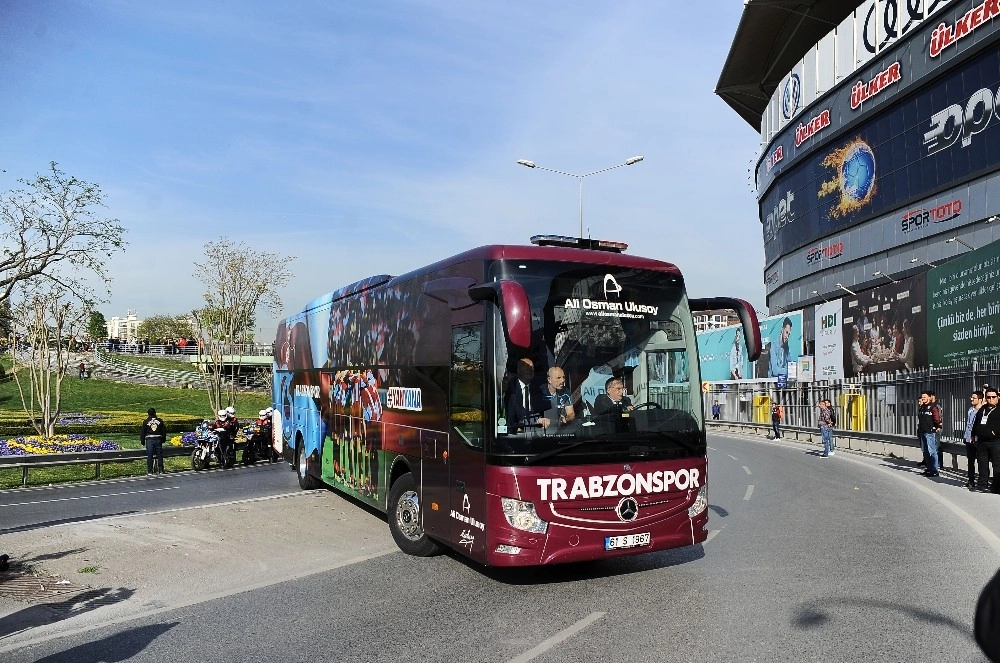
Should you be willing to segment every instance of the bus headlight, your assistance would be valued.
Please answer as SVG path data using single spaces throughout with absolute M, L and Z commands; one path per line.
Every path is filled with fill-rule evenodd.
M 537 516 L 533 503 L 521 501 L 510 498 L 501 497 L 502 508 L 505 516 L 509 524 L 513 527 L 520 530 L 536 533 L 546 533 L 547 529 L 548 523 Z
M 702 486 L 698 489 L 698 493 L 695 500 L 688 510 L 689 517 L 693 518 L 698 515 L 708 507 L 707 486 Z

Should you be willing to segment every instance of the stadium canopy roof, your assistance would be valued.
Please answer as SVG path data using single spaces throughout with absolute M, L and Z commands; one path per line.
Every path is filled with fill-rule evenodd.
M 851 14 L 861 3 L 855 0 L 745 0 L 743 13 L 716 88 L 716 93 L 755 129 L 760 130 L 761 117 L 772 95 L 782 79 L 806 53 L 813 46 Z

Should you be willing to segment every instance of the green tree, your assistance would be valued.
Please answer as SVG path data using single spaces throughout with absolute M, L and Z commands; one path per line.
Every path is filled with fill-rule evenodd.
M 238 365 L 227 365 L 224 359 L 227 355 L 240 355 L 240 345 L 253 342 L 253 327 L 257 312 L 262 307 L 272 311 L 279 311 L 282 304 L 278 291 L 287 284 L 291 277 L 289 265 L 294 258 L 263 251 L 222 237 L 217 241 L 208 242 L 204 248 L 204 262 L 195 263 L 195 275 L 206 287 L 205 306 L 192 312 L 199 341 L 199 359 L 208 370 L 209 400 L 212 408 L 216 410 L 228 404 L 236 405 Z
M 91 311 L 88 318 L 86 329 L 86 335 L 91 339 L 97 341 L 102 341 L 108 339 L 107 324 L 105 316 L 99 311 Z
M 192 337 L 194 331 L 187 316 L 183 315 L 172 316 L 159 315 L 149 317 L 139 324 L 137 331 L 138 336 L 152 341 L 159 340 L 186 338 Z

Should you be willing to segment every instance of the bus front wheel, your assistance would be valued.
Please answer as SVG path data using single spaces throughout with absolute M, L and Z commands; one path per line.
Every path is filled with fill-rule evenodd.
M 428 537 L 421 524 L 420 511 L 420 503 L 415 481 L 411 472 L 401 476 L 392 486 L 389 492 L 387 514 L 390 531 L 399 548 L 407 554 L 424 557 L 439 553 L 442 549 L 437 543 Z

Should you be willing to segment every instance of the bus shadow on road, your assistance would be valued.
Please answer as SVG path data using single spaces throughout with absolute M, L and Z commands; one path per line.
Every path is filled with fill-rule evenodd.
M 663 569 L 688 563 L 701 559 L 705 556 L 703 544 L 686 547 L 614 558 L 535 567 L 517 567 L 513 568 L 485 567 L 458 553 L 449 550 L 444 553 L 454 561 L 463 564 L 496 582 L 508 585 L 544 585 L 568 583 L 575 583 L 585 580 L 614 577 Z

